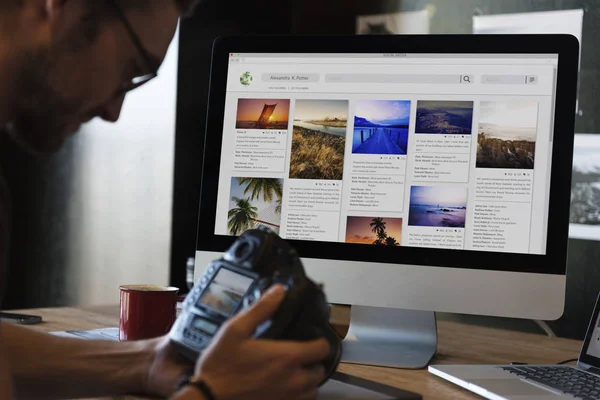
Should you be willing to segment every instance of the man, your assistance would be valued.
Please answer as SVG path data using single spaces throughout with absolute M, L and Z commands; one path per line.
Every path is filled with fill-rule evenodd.
M 0 126 L 7 126 L 11 136 L 29 148 L 42 152 L 54 151 L 85 122 L 97 116 L 109 121 L 118 119 L 126 93 L 152 78 L 165 55 L 180 15 L 191 10 L 191 0 L 0 0 Z M 194 367 L 183 360 L 164 338 L 145 341 L 116 343 L 63 338 L 42 334 L 17 326 L 0 324 L 0 398 L 74 398 L 136 393 L 186 399 L 250 400 L 255 399 L 311 399 L 316 397 L 316 388 L 325 373 L 319 363 L 326 358 L 329 348 L 325 340 L 300 343 L 251 339 L 252 333 L 259 324 L 273 315 L 285 295 L 282 287 L 276 287 L 246 312 L 238 315 L 227 323 Z M 10 208 L 8 192 L 0 177 L 0 271 L 4 271 L 7 257 Z M 203 382 L 210 390 L 189 384 L 178 390 L 178 382 L 191 377 L 192 382 Z M 1 277 L 0 290 L 6 284 Z

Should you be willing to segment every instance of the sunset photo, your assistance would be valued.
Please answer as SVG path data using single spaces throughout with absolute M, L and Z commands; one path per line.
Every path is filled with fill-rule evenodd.
M 290 99 L 239 99 L 238 103 L 236 125 L 236 129 L 256 129 L 279 130 L 287 130 L 289 121 Z
M 362 217 L 364 216 L 349 216 L 347 220 L 346 235 L 345 242 L 349 243 L 375 245 L 400 246 L 402 231 L 402 218 Z

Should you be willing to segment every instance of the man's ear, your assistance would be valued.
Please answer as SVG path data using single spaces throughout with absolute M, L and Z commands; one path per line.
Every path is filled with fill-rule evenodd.
M 88 0 L 43 0 L 44 4 L 44 13 L 50 29 L 51 36 L 55 39 L 59 39 L 73 28 L 80 20 L 81 16 L 81 12 L 84 8 L 84 2 Z
M 44 0 L 45 7 L 45 11 L 48 18 L 52 20 L 59 18 L 61 13 L 63 12 L 64 7 L 68 0 Z

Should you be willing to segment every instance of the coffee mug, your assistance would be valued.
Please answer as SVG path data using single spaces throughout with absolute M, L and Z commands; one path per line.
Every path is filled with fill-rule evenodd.
M 119 340 L 126 341 L 146 339 L 162 336 L 168 333 L 174 323 L 176 317 L 177 293 L 179 289 L 175 287 L 154 285 L 122 285 L 120 288 L 120 309 Z

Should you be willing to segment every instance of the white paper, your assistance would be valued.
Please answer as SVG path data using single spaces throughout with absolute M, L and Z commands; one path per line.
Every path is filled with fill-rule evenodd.
M 575 9 L 573 10 L 565 10 L 523 13 L 489 15 L 473 16 L 473 33 L 478 34 L 571 34 L 577 38 L 581 49 L 584 9 Z
M 582 37 L 583 17 L 584 9 L 577 9 L 573 10 L 565 10 L 523 13 L 473 16 L 473 33 L 478 34 L 538 34 L 545 33 L 568 34 L 574 35 L 578 39 L 581 45 Z
M 356 29 L 358 34 L 429 34 L 430 30 L 430 16 L 432 11 L 428 8 L 420 11 L 373 15 L 359 16 L 357 19 L 357 25 Z
M 102 340 L 119 341 L 119 328 L 105 328 L 90 330 L 66 331 L 58 331 L 52 332 L 50 333 L 56 336 L 75 338 L 90 340 Z
M 570 223 L 569 237 L 575 239 L 596 240 L 600 240 L 600 134 L 576 134 L 575 138 L 572 187 L 571 194 Z
M 473 16 L 473 33 L 478 34 L 570 34 L 576 37 L 579 42 L 579 48 L 581 49 L 584 9 L 574 9 L 572 10 L 564 10 L 524 13 L 505 14 Z M 581 50 L 579 54 L 579 69 L 581 62 Z M 575 109 L 579 110 L 579 105 L 577 104 Z

